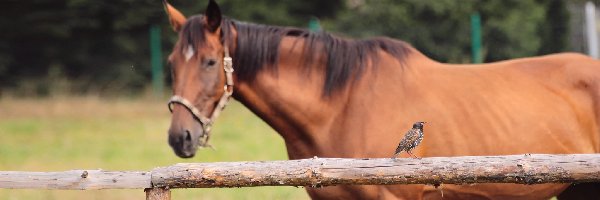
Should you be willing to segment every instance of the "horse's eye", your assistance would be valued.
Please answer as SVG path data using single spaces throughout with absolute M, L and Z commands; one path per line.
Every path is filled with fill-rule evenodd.
M 216 60 L 212 59 L 211 59 L 207 61 L 207 66 L 210 67 L 214 66 L 216 64 Z

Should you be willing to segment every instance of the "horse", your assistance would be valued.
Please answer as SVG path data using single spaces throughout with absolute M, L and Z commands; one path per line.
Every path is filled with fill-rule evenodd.
M 223 16 L 217 3 L 210 0 L 204 13 L 187 18 L 164 0 L 164 5 L 172 27 L 179 37 L 168 59 L 171 68 L 173 97 L 168 103 L 173 116 L 168 132 L 169 144 L 177 155 L 184 158 L 193 157 L 199 146 L 206 146 L 213 121 L 232 96 L 278 132 L 284 139 L 289 159 L 298 159 L 314 157 L 375 158 L 389 158 L 406 130 L 416 121 L 426 121 L 425 137 L 420 146 L 412 152 L 419 157 L 446 156 L 476 156 L 536 153 L 559 154 L 584 153 L 598 153 L 600 149 L 600 62 L 589 57 L 574 53 L 564 53 L 483 64 L 446 64 L 432 60 L 407 43 L 399 40 L 383 37 L 367 39 L 351 39 L 339 37 L 326 32 L 313 32 L 299 28 L 262 25 L 238 21 Z M 520 185 L 516 184 L 478 184 L 474 185 L 443 185 L 444 199 L 549 199 L 567 188 L 569 184 Z M 409 185 L 361 186 L 337 186 L 306 189 L 312 199 L 441 199 L 440 193 L 432 186 L 414 184 Z

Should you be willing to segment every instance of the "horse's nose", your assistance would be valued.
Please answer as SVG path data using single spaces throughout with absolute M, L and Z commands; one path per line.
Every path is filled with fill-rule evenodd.
M 188 130 L 182 130 L 182 132 L 178 134 L 171 133 L 170 132 L 168 141 L 177 156 L 184 158 L 190 158 L 194 156 L 196 151 L 196 147 L 193 141 L 192 133 Z

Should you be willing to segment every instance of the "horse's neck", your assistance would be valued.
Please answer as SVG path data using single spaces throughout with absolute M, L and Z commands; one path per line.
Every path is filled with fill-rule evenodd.
M 371 107 L 384 105 L 376 105 L 380 98 L 389 98 L 388 94 L 401 95 L 406 92 L 399 85 L 405 84 L 397 81 L 411 81 L 407 74 L 415 73 L 408 66 L 400 67 L 400 61 L 389 54 L 381 53 L 379 58 L 381 66 L 376 70 L 367 70 L 358 81 L 336 91 L 331 96 L 323 97 L 325 59 L 318 55 L 309 66 L 303 66 L 303 41 L 293 37 L 286 37 L 281 43 L 277 71 L 264 70 L 258 73 L 253 81 L 236 83 L 236 92 L 235 97 L 277 131 L 284 139 L 291 159 L 321 156 L 352 157 L 364 153 L 359 148 L 366 148 L 362 139 L 346 139 L 342 141 L 347 144 L 339 144 L 340 138 L 365 134 L 358 132 L 365 131 L 372 125 L 364 122 L 365 118 L 374 117 L 378 114 L 372 112 Z M 410 60 L 403 60 L 406 65 L 412 65 L 416 62 L 423 62 L 429 59 L 416 51 L 411 53 Z M 355 151 L 338 149 L 346 147 L 355 147 Z M 345 154 L 332 154 L 336 152 Z M 337 143 L 341 146 L 332 145 Z
M 323 99 L 322 94 L 322 88 L 324 80 L 322 70 L 322 62 L 313 62 L 308 69 L 300 65 L 302 56 L 302 42 L 294 44 L 295 38 L 284 38 L 281 44 L 277 71 L 265 70 L 258 73 L 253 81 L 236 83 L 236 92 L 234 97 L 274 128 L 285 140 L 290 159 L 313 156 L 318 148 L 315 144 L 319 133 L 323 133 L 327 129 L 340 107 L 344 105 L 342 95 L 336 95 L 335 99 Z

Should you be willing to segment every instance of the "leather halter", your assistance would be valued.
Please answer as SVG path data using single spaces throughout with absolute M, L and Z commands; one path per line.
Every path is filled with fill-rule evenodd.
M 207 143 L 210 137 L 210 132 L 213 124 L 219 115 L 221 111 L 225 108 L 229 100 L 233 93 L 233 74 L 234 70 L 233 67 L 232 58 L 230 57 L 228 48 L 225 45 L 224 50 L 223 67 L 225 74 L 226 81 L 224 87 L 224 92 L 221 97 L 218 103 L 213 110 L 211 116 L 209 117 L 204 116 L 193 104 L 193 103 L 181 96 L 177 95 L 172 96 L 168 102 L 168 107 L 170 112 L 173 113 L 172 104 L 176 103 L 182 105 L 193 115 L 194 119 L 199 122 L 203 130 L 203 134 L 199 137 L 199 146 L 204 147 L 213 147 Z

